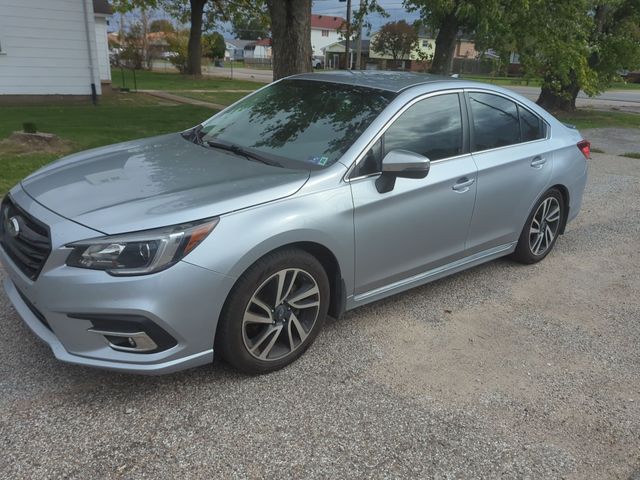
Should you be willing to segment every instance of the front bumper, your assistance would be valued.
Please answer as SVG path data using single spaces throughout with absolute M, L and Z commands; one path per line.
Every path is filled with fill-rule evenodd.
M 95 232 L 54 214 L 19 192 L 12 192 L 13 199 L 31 215 L 48 225 L 51 229 L 52 251 L 37 279 L 33 281 L 26 277 L 0 247 L 0 261 L 4 266 L 7 275 L 3 283 L 5 291 L 16 310 L 31 330 L 51 348 L 56 358 L 69 363 L 133 373 L 150 374 L 168 373 L 212 362 L 214 337 L 220 311 L 233 284 L 232 278 L 183 261 L 166 270 L 151 275 L 128 277 L 114 277 L 104 272 L 67 267 L 65 263 L 67 252 L 60 248 L 71 241 L 96 236 Z M 116 350 L 109 345 L 104 336 L 94 332 L 94 317 L 121 318 L 145 318 L 175 340 L 170 347 L 149 353 L 136 353 Z M 67 238 L 69 233 L 75 238 Z

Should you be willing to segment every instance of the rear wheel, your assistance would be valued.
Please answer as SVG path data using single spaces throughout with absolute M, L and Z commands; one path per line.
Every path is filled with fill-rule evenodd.
M 297 359 L 315 339 L 325 319 L 329 303 L 329 286 L 326 273 L 316 258 L 304 251 L 296 249 L 288 249 L 272 253 L 259 260 L 240 277 L 226 303 L 216 337 L 216 351 L 228 362 L 240 370 L 249 373 L 265 373 L 282 368 Z
M 522 231 L 515 251 L 513 255 L 514 259 L 522 263 L 529 264 L 535 263 L 545 258 L 553 248 L 559 234 L 561 225 L 564 218 L 565 208 L 563 196 L 555 187 L 545 193 L 533 209 Z

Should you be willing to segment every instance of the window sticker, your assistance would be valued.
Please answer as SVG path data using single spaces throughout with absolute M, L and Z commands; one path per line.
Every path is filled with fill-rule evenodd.
M 308 157 L 307 162 L 322 166 L 326 165 L 329 159 L 327 156 L 315 155 Z

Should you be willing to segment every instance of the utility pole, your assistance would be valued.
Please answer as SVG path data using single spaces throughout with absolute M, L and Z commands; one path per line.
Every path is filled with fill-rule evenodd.
M 358 13 L 359 18 L 358 23 L 358 31 L 356 40 L 357 44 L 356 69 L 361 69 L 362 51 L 362 29 L 364 20 L 363 13 L 365 6 L 365 0 L 360 0 L 359 12 Z
M 345 44 L 346 64 L 346 69 L 349 70 L 351 69 L 350 52 L 350 47 L 351 25 L 351 0 L 346 0 L 347 4 L 347 19 L 346 17 L 347 28 Z M 345 1 L 341 0 L 339 1 Z

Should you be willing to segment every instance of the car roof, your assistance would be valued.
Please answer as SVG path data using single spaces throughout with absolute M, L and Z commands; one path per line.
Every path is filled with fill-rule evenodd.
M 352 71 L 340 70 L 338 71 L 298 74 L 287 78 L 337 83 L 358 86 L 380 89 L 398 93 L 411 87 L 423 84 L 441 82 L 449 82 L 457 80 L 456 78 L 423 73 L 407 72 L 381 71 Z

